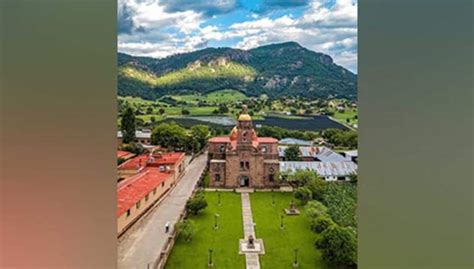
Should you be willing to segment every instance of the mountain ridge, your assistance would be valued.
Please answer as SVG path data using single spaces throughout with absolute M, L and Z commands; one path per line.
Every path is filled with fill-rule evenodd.
M 274 98 L 285 96 L 299 96 L 311 98 L 336 98 L 357 99 L 357 75 L 339 65 L 335 64 L 331 56 L 307 49 L 295 42 L 286 42 L 266 45 L 248 50 L 235 49 L 226 47 L 216 48 L 207 48 L 191 52 L 176 54 L 160 59 L 148 57 L 134 56 L 118 52 L 118 59 L 119 70 L 118 79 L 118 95 L 138 96 L 147 99 L 155 99 L 168 94 L 175 94 L 193 92 L 205 93 L 227 88 L 236 89 L 250 96 L 256 96 L 264 94 Z

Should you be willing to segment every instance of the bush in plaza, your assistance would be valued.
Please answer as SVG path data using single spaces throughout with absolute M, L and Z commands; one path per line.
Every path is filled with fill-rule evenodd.
M 311 220 L 311 230 L 315 232 L 320 233 L 324 232 L 326 229 L 335 224 L 330 217 L 326 216 L 320 216 Z
M 208 205 L 206 200 L 203 194 L 199 193 L 198 193 L 193 197 L 192 197 L 188 200 L 186 204 L 186 208 L 187 210 L 195 215 L 201 210 L 207 207 Z
M 311 190 L 307 187 L 301 187 L 297 188 L 294 195 L 296 199 L 300 200 L 303 203 L 301 204 L 306 204 L 312 198 L 312 194 Z
M 306 206 L 306 214 L 312 219 L 314 219 L 321 216 L 328 216 L 327 209 L 327 207 L 320 202 L 318 201 L 314 201 L 315 200 L 308 202 L 308 204 Z
M 177 234 L 178 238 L 182 238 L 187 242 L 191 241 L 197 230 L 195 223 L 191 220 L 186 219 L 179 222 L 175 225 L 175 230 Z

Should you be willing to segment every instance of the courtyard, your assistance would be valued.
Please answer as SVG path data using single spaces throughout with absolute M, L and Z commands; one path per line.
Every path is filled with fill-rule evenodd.
M 206 192 L 205 196 L 209 206 L 196 215 L 190 215 L 189 218 L 194 221 L 197 227 L 197 231 L 191 242 L 186 242 L 181 239 L 177 240 L 166 265 L 166 269 L 208 268 L 209 254 L 209 248 L 213 249 L 212 259 L 214 264 L 213 268 L 238 269 L 245 268 L 245 255 L 238 255 L 238 241 L 243 238 L 241 199 L 240 194 L 231 192 Z M 314 247 L 314 243 L 319 235 L 310 231 L 309 220 L 304 213 L 304 209 L 300 204 L 296 204 L 301 211 L 301 215 L 291 216 L 283 215 L 283 229 L 281 229 L 281 217 L 293 198 L 293 193 L 267 192 L 250 193 L 251 205 L 255 227 L 256 238 L 264 240 L 265 254 L 260 256 L 260 266 L 265 269 L 282 268 L 291 268 L 295 258 L 295 249 L 299 249 L 297 256 L 299 268 L 314 268 L 333 269 L 338 267 L 326 264 L 322 261 L 319 251 Z M 218 215 L 218 230 L 214 229 L 216 212 Z M 221 205 L 218 205 L 218 195 L 220 195 Z

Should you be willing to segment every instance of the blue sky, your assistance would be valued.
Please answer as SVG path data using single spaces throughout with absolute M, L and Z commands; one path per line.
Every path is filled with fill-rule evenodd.
M 198 0 L 118 0 L 118 51 L 139 56 L 147 56 L 159 58 L 174 54 L 192 51 L 209 47 L 230 47 L 242 49 L 249 49 L 267 44 L 294 41 L 309 49 L 330 55 L 336 63 L 343 66 L 352 71 L 357 73 L 357 2 L 352 0 Z

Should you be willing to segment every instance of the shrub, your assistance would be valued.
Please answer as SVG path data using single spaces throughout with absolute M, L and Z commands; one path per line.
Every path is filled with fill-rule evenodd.
M 322 216 L 328 216 L 327 210 L 326 206 L 321 203 L 322 202 L 314 201 L 310 201 L 306 206 L 306 213 L 309 217 L 313 219 Z
M 330 217 L 326 216 L 320 216 L 311 220 L 311 230 L 315 232 L 320 233 L 324 232 L 326 229 L 335 224 Z
M 299 187 L 295 192 L 294 197 L 299 200 L 304 204 L 306 204 L 312 198 L 312 194 L 311 190 L 307 187 Z
M 186 209 L 195 215 L 201 210 L 207 207 L 207 202 L 203 194 L 199 193 L 198 193 L 193 197 L 192 197 L 187 201 L 186 205 Z
M 177 234 L 178 238 L 181 238 L 185 240 L 183 241 L 189 242 L 191 241 L 197 230 L 195 223 L 191 220 L 186 219 L 179 222 L 175 225 L 175 230 Z

